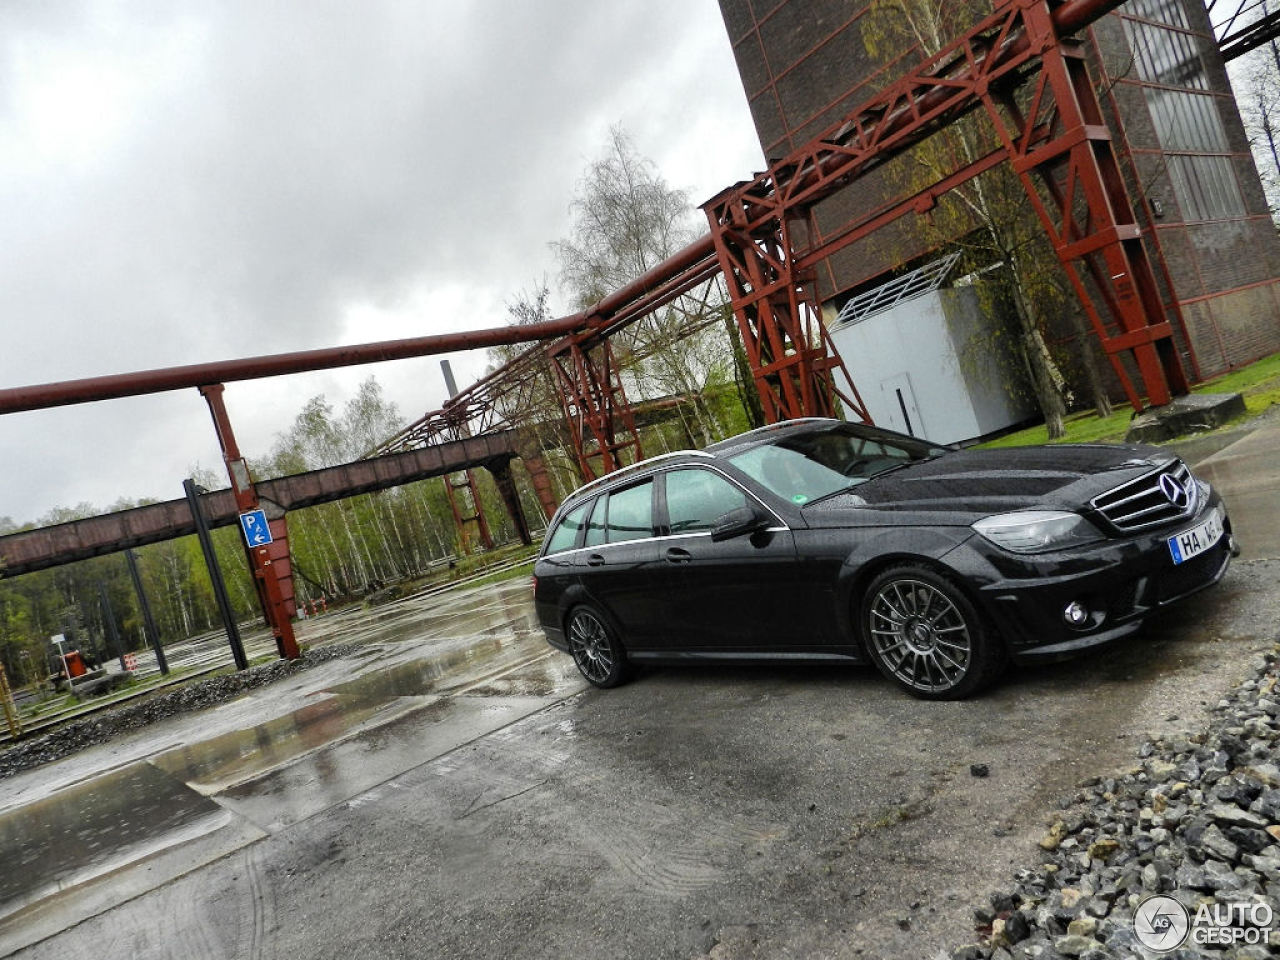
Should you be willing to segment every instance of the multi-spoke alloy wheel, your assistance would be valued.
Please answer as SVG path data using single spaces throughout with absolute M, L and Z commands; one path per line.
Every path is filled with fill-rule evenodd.
M 931 699 L 950 699 L 964 696 L 980 687 L 998 668 L 999 653 L 984 630 L 979 615 L 960 590 L 948 580 L 923 568 L 907 567 L 888 570 L 873 581 L 865 594 L 862 620 L 867 650 L 883 673 L 915 696 Z
M 604 688 L 615 686 L 625 678 L 626 662 L 625 654 L 600 615 L 591 607 L 581 606 L 573 611 L 568 620 L 566 633 L 571 654 L 581 674 L 593 685 Z

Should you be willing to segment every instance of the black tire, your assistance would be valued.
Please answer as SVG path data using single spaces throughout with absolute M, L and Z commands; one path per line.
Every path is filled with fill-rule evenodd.
M 566 619 L 565 633 L 571 655 L 582 676 L 591 684 L 600 688 L 609 688 L 617 686 L 626 680 L 630 672 L 625 650 L 604 616 L 594 606 L 583 604 L 573 608 Z
M 1003 645 L 962 590 L 953 580 L 918 564 L 888 568 L 871 581 L 863 596 L 859 617 L 865 649 L 880 672 L 914 697 L 930 700 L 954 700 L 970 696 L 993 681 L 1002 670 L 1006 659 Z

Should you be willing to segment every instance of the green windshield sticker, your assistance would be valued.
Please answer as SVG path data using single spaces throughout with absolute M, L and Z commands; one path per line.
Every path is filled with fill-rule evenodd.
M 809 499 L 806 495 L 802 494 L 796 494 L 791 497 L 791 499 L 794 503 L 801 504 L 805 503 Z

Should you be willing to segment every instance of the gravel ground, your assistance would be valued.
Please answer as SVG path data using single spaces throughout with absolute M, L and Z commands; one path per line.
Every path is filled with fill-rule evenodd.
M 301 659 L 293 661 L 278 660 L 242 671 L 202 679 L 139 701 L 132 702 L 73 721 L 41 736 L 12 745 L 0 752 L 0 779 L 109 741 L 115 737 L 169 717 L 199 710 L 231 700 L 251 690 L 291 676 L 302 670 L 348 655 L 356 649 L 355 644 L 338 644 L 307 651 Z
M 1197 942 L 1196 917 L 1231 918 L 1233 927 L 1280 930 L 1280 652 L 1280 646 L 1255 662 L 1256 673 L 1216 706 L 1207 729 L 1199 734 L 1145 742 L 1139 750 L 1140 765 L 1120 777 L 1083 780 L 1074 796 L 1064 798 L 1040 845 L 1046 862 L 1015 874 L 1015 883 L 973 910 L 979 941 L 952 950 L 952 960 L 1035 960 L 1137 958 L 1252 960 L 1280 955 L 1280 931 L 1273 946 L 1241 939 L 1229 944 Z M 1181 946 L 1171 949 L 1182 930 L 1171 932 L 1157 950 L 1142 945 L 1135 930 L 1135 913 L 1141 926 L 1160 914 L 1179 914 L 1175 904 L 1143 906 L 1156 894 L 1171 898 L 1185 907 L 1193 928 Z M 1253 921 L 1240 923 L 1242 912 Z M 1156 918 L 1154 937 L 1162 929 Z

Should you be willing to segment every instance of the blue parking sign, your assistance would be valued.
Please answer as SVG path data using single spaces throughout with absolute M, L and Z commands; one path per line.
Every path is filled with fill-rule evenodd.
M 251 547 L 263 546 L 274 542 L 264 511 L 260 509 L 240 514 L 239 518 L 246 542 Z

